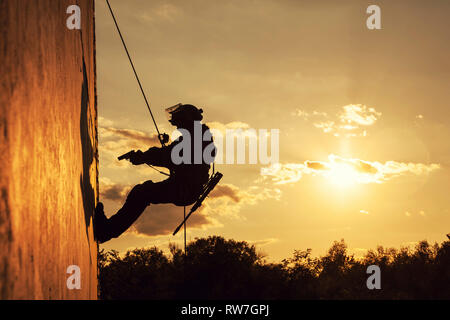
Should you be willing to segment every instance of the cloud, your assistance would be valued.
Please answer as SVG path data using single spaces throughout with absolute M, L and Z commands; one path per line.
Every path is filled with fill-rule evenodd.
M 279 239 L 275 238 L 266 238 L 268 239 L 255 240 L 251 240 L 247 241 L 249 244 L 261 247 L 264 246 L 275 243 L 279 241 Z
M 375 165 L 369 162 L 358 159 L 347 159 L 332 155 L 329 158 L 332 163 L 341 164 L 348 166 L 352 168 L 356 171 L 360 173 L 367 174 L 374 174 L 378 173 L 378 170 Z
M 98 123 L 99 127 L 106 127 L 113 126 L 114 122 L 112 120 L 104 118 L 104 117 L 99 116 L 98 119 Z
M 108 186 L 103 188 L 100 193 L 100 196 L 105 199 L 116 201 L 122 201 L 128 193 L 130 189 L 131 188 L 121 185 L 115 185 L 111 186 Z
M 219 216 L 236 219 L 245 219 L 245 217 L 242 213 L 242 209 L 246 206 L 256 205 L 259 202 L 270 199 L 279 200 L 281 196 L 281 191 L 276 188 L 266 188 L 258 186 L 252 186 L 245 189 L 242 189 L 228 183 L 225 188 L 221 188 L 212 192 L 205 203 L 201 208 L 211 216 Z
M 224 124 L 219 122 L 210 122 L 205 124 L 210 128 L 210 130 L 217 143 L 220 138 L 220 140 L 224 139 L 227 135 L 227 133 L 235 137 L 247 137 L 258 138 L 258 130 L 251 128 L 249 124 L 243 122 L 235 121 Z
M 339 116 L 341 122 L 346 124 L 360 126 L 369 126 L 374 124 L 378 119 L 381 115 L 381 112 L 377 112 L 374 108 L 369 108 L 365 105 L 357 104 L 356 105 L 350 104 L 352 105 L 347 105 L 343 107 L 343 112 Z
M 311 117 L 327 117 L 327 113 L 326 112 L 322 112 L 316 111 L 308 112 L 304 110 L 298 109 L 295 110 L 295 111 L 291 113 L 294 117 L 295 116 L 305 119 L 303 120 L 307 120 Z
M 248 204 L 255 204 L 259 201 L 267 199 L 279 199 L 280 194 L 280 190 L 274 189 L 262 188 L 258 186 L 252 186 L 245 190 L 243 190 L 234 185 L 230 184 L 220 184 L 222 185 L 217 185 L 208 197 L 212 199 L 227 198 L 233 202 L 237 204 L 243 203 Z
M 212 192 L 202 205 L 189 219 L 187 224 L 189 228 L 202 229 L 203 230 L 214 227 L 221 227 L 222 223 L 218 219 L 228 218 L 233 219 L 246 219 L 241 214 L 241 210 L 244 205 L 253 205 L 260 201 L 270 198 L 279 198 L 279 191 L 260 190 L 244 191 L 232 185 L 225 185 L 225 188 L 219 188 L 217 192 Z M 162 205 L 150 205 L 136 222 L 132 232 L 149 236 L 167 235 L 172 233 L 182 220 L 183 216 L 183 212 L 182 207 L 177 207 L 170 204 L 164 204 Z M 189 212 L 189 208 L 186 208 L 186 212 Z
M 274 164 L 270 166 L 261 168 L 261 175 L 272 180 L 277 185 L 292 183 L 299 181 L 303 175 L 316 175 L 332 179 L 347 180 L 353 183 L 360 183 L 364 184 L 371 183 L 382 183 L 396 177 L 408 174 L 421 175 L 425 175 L 440 168 L 440 164 L 407 163 L 392 161 L 388 161 L 384 163 L 367 161 L 359 159 L 350 159 L 341 157 L 334 155 L 330 155 L 327 161 L 312 161 L 308 160 L 303 163 Z
M 229 184 L 225 184 L 223 185 L 217 185 L 214 189 L 210 194 L 209 197 L 212 198 L 224 197 L 228 197 L 232 200 L 237 203 L 241 201 L 243 196 L 240 191 L 238 187 Z
M 334 116 L 330 116 L 325 112 L 316 111 L 310 112 L 304 111 L 306 110 L 297 109 L 291 114 L 306 120 L 314 117 L 313 126 L 321 130 L 325 133 L 333 133 L 333 135 L 337 137 L 342 136 L 346 137 L 367 136 L 367 131 L 360 128 L 374 125 L 377 120 L 381 117 L 382 113 L 377 111 L 373 108 L 360 104 L 351 104 L 342 107 L 341 111 Z
M 309 116 L 309 113 L 303 110 L 297 109 L 291 113 L 291 115 L 299 117 L 304 119 L 307 120 Z
M 316 161 L 305 161 L 305 163 L 306 167 L 311 169 L 318 170 L 328 170 L 329 168 L 327 164 L 322 162 Z
M 230 122 L 225 124 L 218 122 L 209 122 L 205 124 L 211 129 L 215 129 L 221 131 L 224 135 L 226 130 L 244 129 L 248 129 L 250 128 L 249 124 L 243 122 L 235 121 L 234 122 Z
M 321 130 L 325 133 L 328 133 L 334 131 L 335 129 L 335 122 L 333 121 L 327 121 L 323 122 L 317 122 L 313 124 L 316 128 L 323 129 Z
M 145 209 L 145 210 L 135 223 L 131 232 L 135 232 L 142 235 L 153 236 L 168 235 L 172 233 L 175 229 L 183 220 L 183 207 L 178 207 L 171 204 L 160 204 L 156 205 L 151 205 Z M 202 210 L 198 210 L 192 214 L 187 223 L 187 228 L 202 229 L 206 229 L 207 227 L 220 226 L 215 220 L 208 216 Z M 189 208 L 186 208 L 186 215 L 189 211 Z
M 110 200 L 119 202 L 123 202 L 126 196 L 131 189 L 131 186 L 129 186 L 121 184 L 116 184 L 112 183 L 109 179 L 105 178 L 101 178 L 100 181 L 100 187 L 99 185 L 100 193 L 100 198 L 103 200 Z
M 113 121 L 99 116 L 99 130 L 100 150 L 115 151 L 119 148 L 121 152 L 126 148 L 142 148 L 146 149 L 152 146 L 159 146 L 159 140 L 156 133 L 152 133 L 152 134 L 142 131 L 130 129 L 116 128 Z
M 414 215 L 417 215 L 422 217 L 426 217 L 427 215 L 427 214 L 424 210 L 420 210 L 418 211 L 412 212 L 412 213 L 409 211 L 407 211 L 404 213 L 406 217 L 410 217 Z
M 261 168 L 261 174 L 264 178 L 271 177 L 273 182 L 278 185 L 285 184 L 294 183 L 298 181 L 302 178 L 303 174 L 308 168 L 303 164 L 290 163 L 286 164 L 276 163 L 278 164 L 273 164 L 268 167 Z
M 349 130 L 349 131 L 352 130 L 358 129 L 358 126 L 352 125 L 346 124 L 348 125 L 340 125 L 339 127 L 340 129 Z
M 427 174 L 431 172 L 440 168 L 440 164 L 430 164 L 430 165 L 419 163 L 403 163 L 392 161 L 388 161 L 383 165 L 376 163 L 377 166 L 382 166 L 383 173 L 387 179 L 398 176 L 407 173 L 412 173 L 416 175 L 420 175 Z
M 159 141 L 156 133 L 150 135 L 144 132 L 136 130 L 128 129 L 121 129 L 110 127 L 101 127 L 101 134 L 105 137 L 113 137 L 117 139 L 125 138 L 133 141 L 131 142 L 136 142 L 147 145 L 158 145 Z

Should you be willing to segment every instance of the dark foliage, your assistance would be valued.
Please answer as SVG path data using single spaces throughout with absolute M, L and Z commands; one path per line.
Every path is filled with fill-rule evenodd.
M 257 253 L 255 247 L 244 241 L 240 242 L 215 236 L 196 240 L 188 244 L 186 257 L 175 245 L 170 245 L 170 258 L 156 247 L 148 249 L 135 249 L 120 257 L 117 251 L 101 251 L 99 257 L 99 282 L 101 299 L 348 299 L 450 299 L 450 241 L 431 246 L 425 241 L 420 242 L 413 251 L 407 248 L 395 249 L 386 249 L 380 246 L 375 250 L 370 250 L 363 259 L 355 259 L 353 255 L 349 255 L 344 240 L 334 243 L 325 256 L 318 258 L 311 257 L 311 250 L 295 251 L 292 258 L 285 259 L 280 263 L 268 263 L 261 254 Z M 369 276 L 366 272 L 368 265 L 378 265 L 381 270 L 381 290 L 368 290 L 365 282 Z

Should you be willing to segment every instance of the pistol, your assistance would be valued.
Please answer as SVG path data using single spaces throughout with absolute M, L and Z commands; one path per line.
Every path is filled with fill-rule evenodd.
M 135 150 L 133 150 L 129 151 L 129 152 L 122 155 L 118 157 L 119 162 L 121 160 L 125 160 L 123 159 L 129 160 L 131 157 L 135 152 Z

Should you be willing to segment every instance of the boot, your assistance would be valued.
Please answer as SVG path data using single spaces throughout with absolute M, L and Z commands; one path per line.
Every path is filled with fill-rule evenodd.
M 95 238 L 99 243 L 103 243 L 111 239 L 108 235 L 107 228 L 107 222 L 108 220 L 104 212 L 104 207 L 103 205 L 100 201 L 95 209 L 94 224 L 94 234 Z

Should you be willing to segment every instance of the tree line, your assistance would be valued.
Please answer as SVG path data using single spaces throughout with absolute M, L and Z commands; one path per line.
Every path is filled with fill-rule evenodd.
M 99 254 L 99 295 L 101 299 L 154 299 L 158 300 L 171 299 L 283 299 L 450 299 L 450 241 L 432 245 L 425 241 L 419 242 L 413 249 L 406 247 L 398 249 L 378 246 L 376 250 L 370 250 L 361 258 L 356 258 L 348 252 L 344 240 L 334 242 L 325 255 L 320 257 L 312 257 L 311 249 L 294 251 L 293 256 L 276 263 L 268 262 L 265 256 L 257 251 L 254 246 L 245 241 L 237 241 L 217 236 L 196 239 L 188 244 L 186 254 L 174 244 L 169 245 L 170 253 L 166 254 L 157 247 L 131 250 L 121 257 L 116 250 L 107 251 L 101 250 Z M 381 271 L 381 290 L 369 290 L 366 285 L 367 278 L 371 275 L 365 272 L 370 265 L 378 265 Z

